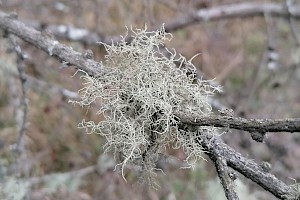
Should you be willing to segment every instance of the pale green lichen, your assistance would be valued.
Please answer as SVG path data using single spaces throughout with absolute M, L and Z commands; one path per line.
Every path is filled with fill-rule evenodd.
M 190 60 L 186 60 L 183 56 L 176 54 L 175 50 L 171 51 L 163 47 L 165 41 L 171 41 L 172 35 L 165 32 L 164 27 L 157 31 L 149 32 L 144 29 L 131 30 L 130 43 L 126 42 L 127 34 L 118 44 L 104 45 L 107 51 L 106 60 L 102 63 L 104 67 L 94 78 L 84 72 L 83 78 L 85 86 L 78 92 L 83 100 L 76 102 L 82 106 L 88 106 L 92 103 L 100 104 L 98 114 L 104 116 L 105 120 L 98 122 L 84 120 L 79 124 L 79 128 L 85 128 L 88 133 L 97 133 L 105 137 L 107 141 L 104 147 L 106 152 L 112 151 L 121 168 L 123 178 L 125 166 L 133 166 L 146 175 L 149 183 L 160 155 L 165 153 L 167 146 L 183 149 L 187 156 L 186 160 L 190 167 L 202 157 L 202 149 L 198 142 L 202 139 L 198 134 L 215 134 L 215 127 L 199 127 L 195 130 L 181 125 L 180 121 L 173 113 L 182 112 L 200 115 L 210 115 L 212 108 L 207 98 L 220 88 L 211 85 L 209 81 L 202 80 L 195 77 L 196 71 L 195 67 Z M 164 50 L 170 56 L 165 56 Z
M 288 189 L 287 194 L 283 195 L 282 198 L 288 200 L 299 200 L 300 198 L 300 183 L 296 183 L 296 180 L 294 180 L 295 182 L 295 184 L 289 186 L 289 191 Z
M 26 182 L 19 180 L 13 177 L 4 177 L 0 182 L 0 199 L 11 200 L 23 200 L 26 196 L 30 190 L 30 185 Z

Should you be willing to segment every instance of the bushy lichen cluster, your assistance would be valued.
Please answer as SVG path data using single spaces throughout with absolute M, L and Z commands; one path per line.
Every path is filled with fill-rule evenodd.
M 105 148 L 106 152 L 110 151 L 114 152 L 115 157 L 121 167 L 122 174 L 124 178 L 124 166 L 134 166 L 144 174 L 151 175 L 155 168 L 155 163 L 159 160 L 159 155 L 165 153 L 167 147 L 182 148 L 187 156 L 186 162 L 191 165 L 201 157 L 202 149 L 198 141 L 202 139 L 199 134 L 214 134 L 215 130 L 213 127 L 204 127 L 192 128 L 183 125 L 174 113 L 182 112 L 200 115 L 210 115 L 212 108 L 207 99 L 219 88 L 211 86 L 209 82 L 195 78 L 196 70 L 191 61 L 163 47 L 165 41 L 170 41 L 173 36 L 165 31 L 163 26 L 159 31 L 147 32 L 146 28 L 132 31 L 131 36 L 126 35 L 118 44 L 104 45 L 107 51 L 106 60 L 102 63 L 104 67 L 96 76 L 92 77 L 85 73 L 82 77 L 85 85 L 79 92 L 82 99 L 79 103 L 82 107 L 96 102 L 100 104 L 98 114 L 103 116 L 105 120 L 99 122 L 85 121 L 79 124 L 79 128 L 85 128 L 88 133 L 97 133 L 105 137 L 107 141 Z
M 300 199 L 300 184 L 295 181 L 295 184 L 289 186 L 289 191 L 288 189 L 287 194 L 283 195 L 282 196 L 283 199 L 290 200 L 296 200 Z
M 0 182 L 0 199 L 11 200 L 21 200 L 25 199 L 26 196 L 29 191 L 29 184 L 25 182 L 17 180 L 16 178 L 12 177 L 0 177 L 2 178 Z

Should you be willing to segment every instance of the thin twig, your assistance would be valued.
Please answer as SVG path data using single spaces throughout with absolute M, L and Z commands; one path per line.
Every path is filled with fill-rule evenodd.
M 40 80 L 28 75 L 26 75 L 26 77 L 29 87 L 37 89 L 39 91 L 46 91 L 60 94 L 63 98 L 67 99 L 78 100 L 80 99 L 80 97 L 78 93 L 67 89 L 53 84 L 48 83 L 44 81 Z
M 24 147 L 22 142 L 26 131 L 26 127 L 28 108 L 28 102 L 26 84 L 26 75 L 24 69 L 25 68 L 24 61 L 26 57 L 26 55 L 22 52 L 21 48 L 17 42 L 15 37 L 9 33 L 8 38 L 11 44 L 12 50 L 16 53 L 17 57 L 17 62 L 18 76 L 21 82 L 21 86 L 22 94 L 20 104 L 21 109 L 16 115 L 17 121 L 19 128 L 19 135 L 16 144 L 16 150 L 18 151 L 22 151 Z
M 288 18 L 289 25 L 291 32 L 292 35 L 297 45 L 298 48 L 300 45 L 300 41 L 298 37 L 296 28 L 295 27 L 293 14 L 292 9 L 294 1 L 295 0 L 286 0 L 286 8 L 289 15 Z
M 239 200 L 239 198 L 235 190 L 234 180 L 233 177 L 230 177 L 230 169 L 228 168 L 226 159 L 222 157 L 221 153 L 217 151 L 219 149 L 211 149 L 211 151 L 206 152 L 206 153 L 214 163 L 216 167 L 219 179 L 220 179 L 225 194 L 228 200 Z M 209 142 L 206 140 L 204 140 L 203 143 L 206 142 Z M 210 145 L 211 144 L 207 143 L 206 146 Z
M 300 118 L 282 119 L 247 119 L 239 117 L 224 116 L 216 115 L 200 116 L 195 116 L 189 115 L 185 113 L 176 113 L 183 123 L 199 126 L 207 126 L 224 127 L 251 132 L 258 132 L 263 134 L 269 132 L 300 132 Z
M 218 6 L 211 8 L 205 9 L 201 9 L 197 11 L 186 14 L 188 15 L 178 17 L 171 22 L 166 24 L 166 31 L 173 31 L 186 26 L 194 24 L 199 22 L 206 21 L 222 20 L 236 18 L 241 18 L 258 16 L 263 17 L 266 12 L 273 16 L 284 17 L 289 17 L 291 14 L 295 19 L 300 17 L 300 7 L 294 7 L 292 12 L 288 12 L 284 5 L 280 4 L 272 3 L 253 3 L 247 2 L 243 3 L 228 5 Z
M 29 179 L 23 179 L 23 181 L 30 184 L 30 185 L 34 185 L 49 181 L 50 181 L 59 176 L 66 176 L 70 179 L 75 178 L 79 178 L 87 175 L 91 173 L 95 172 L 97 166 L 96 165 L 92 165 L 78 170 L 64 173 L 57 173 L 45 175 L 46 176 L 27 178 Z

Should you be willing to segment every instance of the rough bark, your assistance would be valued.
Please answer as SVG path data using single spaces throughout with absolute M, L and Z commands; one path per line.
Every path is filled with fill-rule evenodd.
M 98 62 L 94 61 L 95 60 L 85 58 L 84 54 L 78 52 L 73 50 L 72 48 L 62 44 L 55 40 L 54 40 L 46 34 L 42 34 L 41 32 L 27 26 L 23 23 L 15 19 L 14 17 L 0 11 L 0 27 L 5 31 L 13 34 L 25 41 L 49 54 L 51 56 L 55 57 L 66 65 L 72 65 L 87 72 L 92 75 L 99 70 L 101 70 L 102 65 Z
M 269 132 L 300 132 L 300 118 L 284 119 L 247 119 L 238 117 L 224 116 L 219 115 L 197 116 L 192 116 L 185 113 L 178 113 L 177 116 L 185 123 L 193 125 L 202 126 L 228 127 L 229 128 L 241 130 L 245 131 L 262 133 L 263 134 Z
M 262 187 L 267 191 L 271 192 L 275 196 L 280 199 L 284 199 L 283 196 L 287 194 L 290 188 L 290 187 L 283 182 L 279 180 L 272 174 L 264 171 L 262 167 L 255 163 L 255 162 L 244 157 L 241 154 L 222 142 L 219 138 L 211 138 L 208 136 L 204 136 L 202 141 L 200 143 L 208 155 L 212 154 L 216 154 L 220 155 L 219 159 L 225 159 L 228 166 L 232 168 L 242 174 Z

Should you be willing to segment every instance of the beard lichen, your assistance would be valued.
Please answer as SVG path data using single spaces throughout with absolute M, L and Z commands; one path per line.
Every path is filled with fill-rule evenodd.
M 212 111 L 208 98 L 220 89 L 211 85 L 209 81 L 195 78 L 196 69 L 191 60 L 187 60 L 182 56 L 177 54 L 175 50 L 171 51 L 163 47 L 165 41 L 170 41 L 172 37 L 171 33 L 166 33 L 163 26 L 160 30 L 151 32 L 144 29 L 131 30 L 131 36 L 125 35 L 119 43 L 110 45 L 103 44 L 107 52 L 103 66 L 96 76 L 90 76 L 83 71 L 84 86 L 79 92 L 82 101 L 73 102 L 83 106 L 88 106 L 96 101 L 101 103 L 97 114 L 104 116 L 104 120 L 97 122 L 84 120 L 79 124 L 79 128 L 84 128 L 89 133 L 96 133 L 106 137 L 105 152 L 113 152 L 115 159 L 120 167 L 123 178 L 125 179 L 124 168 L 132 166 L 142 173 L 141 177 L 149 183 L 153 184 L 152 178 L 155 173 L 155 167 L 160 155 L 166 152 L 167 147 L 182 148 L 187 156 L 186 161 L 190 167 L 202 157 L 203 150 L 200 144 L 201 134 L 214 134 L 216 130 L 212 127 L 189 127 L 181 124 L 180 119 L 173 113 L 182 112 L 199 115 L 209 115 Z

